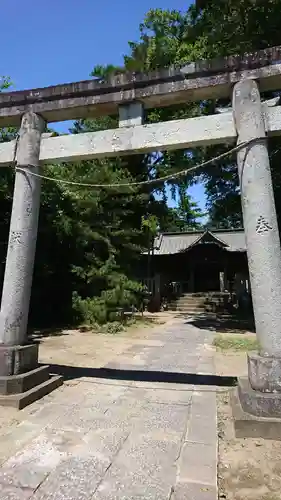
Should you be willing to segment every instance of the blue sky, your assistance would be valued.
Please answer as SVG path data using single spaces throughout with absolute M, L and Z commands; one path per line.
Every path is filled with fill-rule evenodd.
M 1 30 L 2 48 L 0 62 L 0 75 L 7 75 L 11 77 L 15 90 L 40 87 L 62 83 L 87 79 L 93 67 L 97 64 L 122 64 L 122 56 L 128 52 L 128 40 L 137 41 L 139 34 L 139 24 L 143 21 L 145 14 L 149 9 L 154 8 L 186 10 L 191 1 L 177 0 L 102 0 L 83 0 L 79 2 L 72 0 L 51 0 L 47 2 L 42 0 L 8 0 L 1 3 Z M 202 186 L 195 186 L 189 190 L 197 202 L 204 208 L 204 192 Z M 57 130 L 66 130 L 67 123 L 57 125 Z

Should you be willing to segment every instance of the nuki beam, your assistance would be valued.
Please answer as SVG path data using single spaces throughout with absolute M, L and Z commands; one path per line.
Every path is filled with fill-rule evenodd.
M 145 153 L 164 150 L 204 146 L 221 143 L 223 144 L 235 141 L 237 137 L 232 110 L 228 112 L 214 115 L 144 125 L 126 126 L 126 120 L 136 119 L 138 123 L 142 118 L 124 117 L 122 110 L 120 120 L 122 124 L 120 128 L 89 133 L 85 133 L 55 137 L 47 137 L 43 135 L 41 142 L 40 155 L 40 165 L 81 160 L 89 160 L 104 157 L 111 157 L 137 153 Z M 264 103 L 263 106 L 267 132 L 268 136 L 281 135 L 281 106 L 271 107 Z M 15 156 L 15 142 L 0 144 L 0 166 L 7 166 L 11 164 Z
M 113 75 L 106 80 L 99 80 L 95 79 L 16 92 L 5 92 L 0 94 L 0 127 L 20 125 L 22 115 L 28 111 L 35 112 L 44 118 L 46 122 L 51 122 L 107 115 L 118 115 L 118 105 L 129 104 L 133 101 L 140 101 L 145 108 L 161 107 L 206 99 L 231 98 L 232 88 L 236 82 L 246 79 L 256 79 L 259 83 L 260 91 L 279 90 L 281 86 L 281 47 L 275 47 L 249 54 L 189 63 L 181 67 L 172 67 L 165 69 L 160 69 L 146 74 L 125 72 Z

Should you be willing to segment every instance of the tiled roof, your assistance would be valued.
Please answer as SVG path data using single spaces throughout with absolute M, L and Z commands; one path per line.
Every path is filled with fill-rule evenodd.
M 212 237 L 228 251 L 246 251 L 245 235 L 243 230 L 230 230 L 228 231 L 216 230 L 201 232 L 193 231 L 178 233 L 163 233 L 155 239 L 154 248 L 154 255 L 161 255 L 176 254 L 187 250 L 200 241 L 203 236 L 208 235 Z

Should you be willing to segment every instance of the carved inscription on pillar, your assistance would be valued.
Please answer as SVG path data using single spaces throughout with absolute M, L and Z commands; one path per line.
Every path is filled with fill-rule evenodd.
M 272 230 L 272 227 L 266 219 L 265 217 L 261 216 L 259 216 L 257 220 L 256 227 L 256 232 L 259 234 L 267 233 L 268 231 Z
M 20 244 L 22 243 L 21 239 L 22 235 L 21 231 L 11 231 L 10 242 L 10 246 L 13 247 L 14 247 L 14 244 Z

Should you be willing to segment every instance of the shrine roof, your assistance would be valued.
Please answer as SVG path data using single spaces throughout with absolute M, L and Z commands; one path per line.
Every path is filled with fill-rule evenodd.
M 154 255 L 168 255 L 182 253 L 190 249 L 194 246 L 203 242 L 207 239 L 212 242 L 216 243 L 227 251 L 234 252 L 246 252 L 246 246 L 244 230 L 222 230 L 216 229 L 214 230 L 181 232 L 173 233 L 162 233 L 155 239 L 154 246 Z

